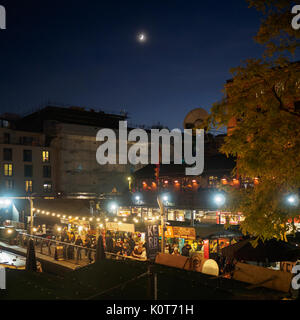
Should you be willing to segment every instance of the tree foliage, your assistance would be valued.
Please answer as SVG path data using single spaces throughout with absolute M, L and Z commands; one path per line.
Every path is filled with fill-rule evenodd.
M 294 5 L 299 4 L 299 2 L 288 0 L 247 0 L 249 7 L 253 7 L 263 14 L 263 20 L 260 26 L 260 28 L 255 38 L 256 41 L 261 44 L 266 46 L 266 55 L 271 56 L 277 53 L 281 53 L 288 51 L 295 54 L 295 50 L 300 46 L 300 34 L 299 30 L 294 30 L 291 26 L 291 22 L 293 17 L 291 10 Z
M 282 55 L 283 51 L 294 52 L 298 44 L 300 32 L 295 34 L 291 27 L 291 20 L 283 19 L 291 7 L 291 1 L 282 0 L 274 1 L 249 0 L 250 5 L 265 13 L 266 17 L 262 23 L 256 38 L 261 43 L 265 45 L 269 54 L 280 53 L 280 57 L 269 59 L 249 59 L 239 66 L 231 70 L 232 78 L 225 86 L 223 100 L 213 105 L 209 119 L 205 125 L 209 128 L 216 128 L 229 127 L 234 122 L 234 128 L 230 130 L 220 151 L 226 154 L 237 157 L 237 165 L 234 172 L 241 177 L 259 178 L 259 184 L 253 188 L 227 189 L 230 194 L 227 209 L 233 212 L 243 212 L 245 220 L 241 225 L 242 231 L 263 240 L 275 237 L 281 238 L 286 231 L 292 227 L 291 220 L 295 215 L 299 214 L 299 208 L 288 206 L 286 199 L 287 194 L 299 193 L 300 183 L 300 112 L 297 108 L 295 102 L 300 101 L 300 63 L 292 63 Z

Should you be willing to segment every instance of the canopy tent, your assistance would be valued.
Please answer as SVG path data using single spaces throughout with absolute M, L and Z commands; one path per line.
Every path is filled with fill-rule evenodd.
M 230 226 L 230 228 L 226 230 L 223 224 L 206 224 L 200 223 L 202 224 L 197 224 L 195 225 L 196 233 L 197 236 L 203 239 L 208 239 L 229 238 L 237 238 L 242 236 L 242 235 L 239 231 L 239 226 Z
M 206 237 L 206 239 L 212 240 L 216 239 L 225 238 L 238 238 L 243 237 L 243 235 L 240 231 L 236 230 L 227 230 L 223 229 L 225 230 L 218 231 Z
M 300 248 L 296 246 L 286 242 L 279 240 L 273 239 L 265 241 L 266 242 L 259 241 L 257 246 L 254 248 L 251 243 L 251 239 L 247 239 L 239 242 L 233 245 L 226 247 L 221 250 L 222 254 L 227 257 L 232 258 L 239 260 L 253 261 L 262 262 L 268 261 L 268 262 L 291 261 L 296 261 L 300 256 Z

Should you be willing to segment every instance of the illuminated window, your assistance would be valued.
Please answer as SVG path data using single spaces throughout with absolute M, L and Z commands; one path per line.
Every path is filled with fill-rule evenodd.
M 32 192 L 33 188 L 32 189 L 33 184 L 32 180 L 26 180 L 25 183 L 25 191 L 28 192 Z
M 49 151 L 43 151 L 42 154 L 42 160 L 45 164 L 45 162 L 49 162 L 50 160 L 50 158 Z
M 43 184 L 43 188 L 44 192 L 48 193 L 46 192 L 52 192 L 52 183 L 50 182 L 46 182 Z
M 11 164 L 4 164 L 4 176 L 12 176 L 13 174 L 13 165 Z

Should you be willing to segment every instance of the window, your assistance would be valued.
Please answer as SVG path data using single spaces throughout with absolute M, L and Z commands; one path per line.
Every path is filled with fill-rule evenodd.
M 25 191 L 28 192 L 32 192 L 33 188 L 33 184 L 32 180 L 26 180 L 25 183 Z
M 46 178 L 51 178 L 51 166 L 43 166 L 43 177 Z
M 47 183 L 46 181 L 43 185 L 43 189 L 45 193 L 46 193 L 52 192 L 52 182 L 47 181 Z
M 5 180 L 5 189 L 8 190 L 12 190 L 14 187 L 14 181 L 12 180 Z
M 23 161 L 26 162 L 32 162 L 32 150 L 23 150 Z
M 43 151 L 42 154 L 42 160 L 45 164 L 45 162 L 49 162 L 50 160 L 50 158 L 49 151 Z
M 10 133 L 4 133 L 4 144 L 10 144 Z
M 12 161 L 12 149 L 8 148 L 4 148 L 3 151 L 3 160 L 8 161 Z
M 13 165 L 11 164 L 4 164 L 4 176 L 12 176 L 13 174 Z
M 35 142 L 33 137 L 20 137 L 20 144 L 23 145 L 34 145 L 34 141 Z
M 33 175 L 33 166 L 31 165 L 24 165 L 24 176 L 27 177 L 32 177 Z

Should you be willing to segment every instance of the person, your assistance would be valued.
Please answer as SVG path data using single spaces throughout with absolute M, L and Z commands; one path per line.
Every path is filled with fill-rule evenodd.
M 180 255 L 179 248 L 178 247 L 174 247 L 172 254 L 173 255 Z
M 189 257 L 189 253 L 191 249 L 191 246 L 190 245 L 186 240 L 185 243 L 182 249 L 182 255 L 185 256 Z
M 113 240 L 111 236 L 111 234 L 108 230 L 107 233 L 107 234 L 105 238 L 106 250 L 108 252 L 113 253 L 113 246 L 114 248 Z
M 124 239 L 123 246 L 122 254 L 126 256 L 129 256 L 131 254 L 129 244 L 127 240 L 128 239 Z
M 83 242 L 80 236 L 79 234 L 75 242 L 75 245 L 79 246 L 83 246 Z M 77 259 L 80 260 L 81 260 L 81 248 L 77 247 Z
M 172 245 L 171 244 L 170 242 L 168 245 L 168 250 L 169 254 L 172 254 L 174 249 Z
M 132 235 L 130 235 L 129 238 L 128 242 L 129 246 L 129 255 L 131 255 L 134 250 L 135 246 L 135 242 L 132 237 Z
M 61 237 L 61 240 L 63 243 L 68 236 L 67 232 L 67 228 L 65 227 L 63 230 Z
M 89 252 L 92 250 L 88 250 L 91 246 L 91 240 L 89 235 L 87 235 L 85 241 L 84 246 L 86 247 L 85 252 L 85 256 L 87 257 Z
M 132 254 L 133 257 L 141 259 L 146 260 L 146 249 L 143 245 L 142 243 L 139 243 L 135 248 Z
M 75 242 L 75 235 L 73 231 L 72 230 L 70 237 L 70 242 L 73 243 Z
M 117 241 L 115 248 L 114 253 L 120 255 L 122 254 L 123 248 L 120 237 Z

